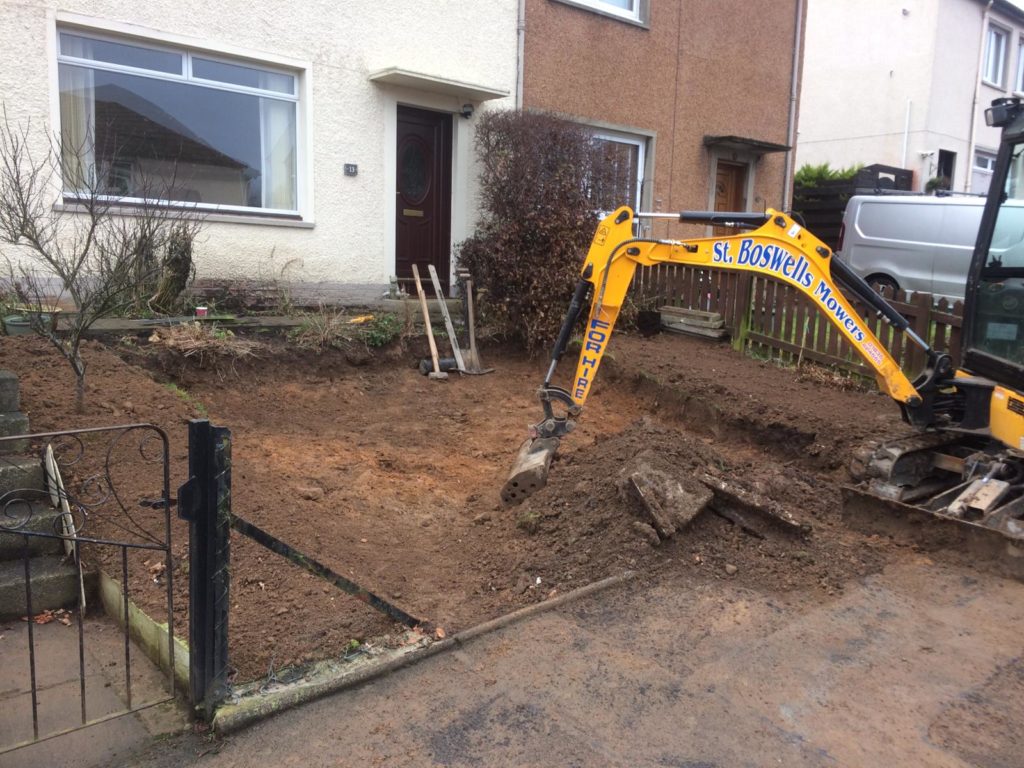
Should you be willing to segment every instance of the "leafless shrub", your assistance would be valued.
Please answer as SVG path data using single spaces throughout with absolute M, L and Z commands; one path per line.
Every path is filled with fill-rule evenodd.
M 86 168 L 84 161 L 93 138 L 86 136 L 81 146 L 67 146 L 61 137 L 49 140 L 43 153 L 33 153 L 31 124 L 12 125 L 4 109 L 0 133 L 0 243 L 11 247 L 4 254 L 7 266 L 0 289 L 10 291 L 26 311 L 33 331 L 49 341 L 66 359 L 76 375 L 76 408 L 84 410 L 86 364 L 80 353 L 81 340 L 97 320 L 114 315 L 137 303 L 143 286 L 155 284 L 162 269 L 160 256 L 172 243 L 179 251 L 187 240 L 189 261 L 192 243 L 202 224 L 192 211 L 169 207 L 161 202 L 166 185 L 140 183 L 130 210 L 126 208 L 105 184 L 102 169 Z M 52 306 L 71 303 L 73 310 L 54 326 L 47 312 Z M 75 189 L 67 200 L 67 188 Z

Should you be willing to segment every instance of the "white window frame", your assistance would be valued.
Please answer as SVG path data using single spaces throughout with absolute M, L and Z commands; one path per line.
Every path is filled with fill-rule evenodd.
M 643 202 L 643 185 L 646 174 L 646 166 L 647 138 L 645 137 L 622 132 L 597 129 L 592 134 L 593 138 L 616 143 L 634 146 L 638 147 L 637 166 L 638 174 L 635 187 L 637 212 L 641 209 Z M 606 215 L 612 211 L 601 211 L 602 215 Z
M 1010 38 L 1010 30 L 990 22 L 986 36 L 983 73 L 982 78 L 983 82 L 1001 89 L 1005 87 L 1007 57 Z M 994 68 L 998 68 L 997 79 L 993 79 L 989 76 Z M 1000 43 L 994 51 L 994 43 L 997 39 Z
M 629 10 L 618 7 L 605 0 L 557 0 L 563 3 L 594 11 L 601 14 L 613 17 L 644 26 L 647 22 L 647 4 L 651 0 L 633 0 L 633 10 Z
M 1017 64 L 1017 69 L 1015 85 L 1015 92 L 1019 94 L 1024 92 L 1024 36 L 1018 37 Z
M 979 149 L 975 151 L 972 168 L 973 166 L 973 170 L 984 173 L 993 173 L 997 155 L 993 152 Z M 979 164 L 978 160 L 983 158 L 986 161 L 985 164 Z
M 270 223 L 286 219 L 312 223 L 310 214 L 312 193 L 309 186 L 312 176 L 309 153 L 309 118 L 311 87 L 308 64 L 242 51 L 226 46 L 211 48 L 181 36 L 161 35 L 145 30 L 142 34 L 132 25 L 114 24 L 102 27 L 94 26 L 92 18 L 87 25 L 78 14 L 58 14 L 53 29 L 53 49 L 57 65 L 67 64 L 140 76 L 153 79 L 196 84 L 201 87 L 277 99 L 296 103 L 296 209 L 278 209 L 209 203 L 194 203 L 170 200 L 156 202 L 171 207 L 185 206 L 204 213 L 227 214 L 231 220 L 244 216 L 250 221 L 264 221 Z M 182 56 L 183 63 L 181 75 L 61 54 L 60 33 L 67 33 L 105 42 L 119 43 Z M 290 94 L 276 91 L 209 80 L 192 76 L 192 56 L 221 63 L 253 67 L 292 77 L 294 91 Z M 141 198 L 99 195 L 98 199 L 128 208 L 144 204 L 152 205 L 154 201 Z M 52 108 L 60 125 L 59 91 L 54 68 Z M 79 196 L 75 190 L 62 188 L 64 202 L 74 204 Z

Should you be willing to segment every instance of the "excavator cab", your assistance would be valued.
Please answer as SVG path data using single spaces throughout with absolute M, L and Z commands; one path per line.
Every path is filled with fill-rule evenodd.
M 1003 138 L 969 274 L 965 299 L 962 368 L 973 374 L 987 378 L 1024 393 L 1024 104 L 1015 98 L 998 100 L 986 113 L 988 124 L 1003 127 Z

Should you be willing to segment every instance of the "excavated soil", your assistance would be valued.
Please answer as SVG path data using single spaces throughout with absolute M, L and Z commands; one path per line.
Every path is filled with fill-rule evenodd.
M 677 336 L 635 337 L 619 334 L 579 427 L 563 444 L 546 487 L 520 507 L 502 509 L 497 496 L 528 425 L 540 416 L 534 393 L 547 364 L 491 348 L 482 355 L 495 373 L 436 382 L 419 375 L 414 366 L 424 349 L 395 349 L 357 360 L 332 351 L 317 356 L 270 339 L 256 360 L 200 368 L 140 339 L 111 348 L 92 342 L 86 351 L 89 368 L 86 413 L 74 413 L 70 368 L 38 339 L 0 338 L 0 366 L 20 375 L 23 404 L 35 432 L 141 421 L 158 424 L 169 433 L 172 490 L 184 481 L 187 468 L 187 419 L 204 414 L 233 435 L 233 510 L 315 559 L 448 633 L 627 569 L 680 568 L 697 580 L 731 579 L 771 593 L 803 588 L 834 595 L 850 579 L 875 571 L 902 551 L 885 540 L 857 535 L 840 524 L 838 491 L 852 447 L 864 439 L 902 431 L 895 405 L 877 394 L 845 387 L 827 375 L 799 373 L 740 355 L 725 345 Z M 240 535 L 232 535 L 230 654 L 239 679 L 252 679 L 297 662 L 341 654 L 352 639 L 365 640 L 396 631 L 386 618 Z M 797 533 L 746 509 L 744 527 L 707 510 L 669 540 L 655 542 L 638 523 L 645 515 L 637 502 L 621 491 L 621 474 L 642 454 L 677 472 L 719 477 L 772 500 L 811 529 Z M 166 580 L 143 551 L 130 556 L 130 597 L 157 615 L 165 610 Z M 121 451 L 115 461 L 134 516 L 156 515 L 138 507 L 138 499 L 151 498 L 159 483 L 137 452 Z M 187 527 L 173 520 L 175 619 L 182 635 L 187 617 Z M 107 555 L 104 566 L 120 576 L 120 555 Z M 189 395 L 186 399 L 165 384 L 172 381 Z

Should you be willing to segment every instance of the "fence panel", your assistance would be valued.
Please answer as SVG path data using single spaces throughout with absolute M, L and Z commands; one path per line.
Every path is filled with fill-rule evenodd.
M 872 372 L 851 344 L 804 293 L 785 283 L 759 274 L 675 265 L 662 265 L 641 271 L 648 274 L 634 280 L 633 295 L 635 302 L 652 306 L 668 305 L 720 313 L 736 347 L 750 350 L 754 354 L 792 361 L 807 359 L 834 366 L 857 375 L 872 376 Z M 963 302 L 935 301 L 930 294 L 900 292 L 894 295 L 886 288 L 880 292 L 897 311 L 907 318 L 911 328 L 937 351 L 951 353 L 955 365 L 959 365 L 959 348 L 962 329 Z M 905 334 L 897 332 L 870 307 L 854 299 L 852 304 L 866 324 L 909 377 L 916 375 L 924 365 L 924 352 Z

